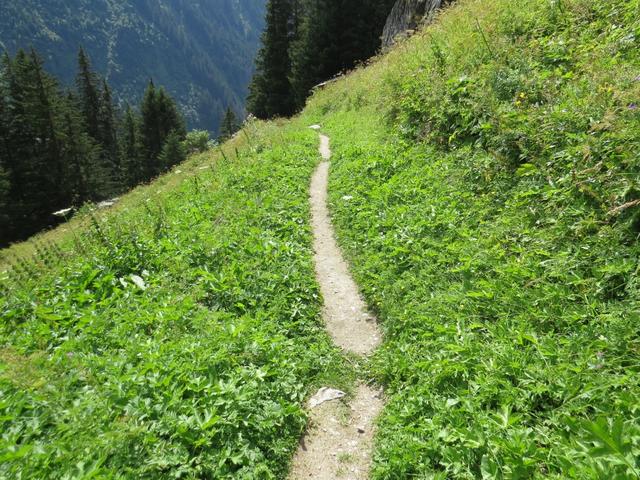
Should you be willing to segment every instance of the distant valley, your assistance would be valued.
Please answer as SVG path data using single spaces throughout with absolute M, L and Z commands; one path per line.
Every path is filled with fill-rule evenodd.
M 200 128 L 216 132 L 225 109 L 229 106 L 239 114 L 243 113 L 248 84 L 253 73 L 253 62 L 264 23 L 265 0 L 202 0 L 195 2 L 184 0 L 20 0 L 0 0 L 0 47 L 12 54 L 18 49 L 33 47 L 44 56 L 46 69 L 66 84 L 72 85 L 77 71 L 77 52 L 81 44 L 89 55 L 95 68 L 113 86 L 118 104 L 138 103 L 149 78 L 164 86 L 178 102 L 190 128 Z

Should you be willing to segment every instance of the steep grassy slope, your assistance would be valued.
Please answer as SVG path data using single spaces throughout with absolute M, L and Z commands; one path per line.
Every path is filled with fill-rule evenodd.
M 31 478 L 99 477 L 106 478 L 281 478 L 304 425 L 302 397 L 323 380 L 346 387 L 353 373 L 330 345 L 319 323 L 319 298 L 311 264 L 307 195 L 309 178 L 317 158 L 317 138 L 305 126 L 320 122 L 333 141 L 331 192 L 334 221 L 364 294 L 383 322 L 386 342 L 368 367 L 368 374 L 385 386 L 389 401 L 380 421 L 373 471 L 374 479 L 523 478 L 630 479 L 640 474 L 640 288 L 638 267 L 640 223 L 640 2 L 623 0 L 461 0 L 433 26 L 366 67 L 316 93 L 301 117 L 286 125 L 258 124 L 226 146 L 226 160 L 210 154 L 194 159 L 173 174 L 128 196 L 116 210 L 90 227 L 76 221 L 76 254 L 42 253 L 3 282 L 0 368 L 1 476 Z M 57 232 L 57 236 L 73 248 L 73 234 Z
M 640 471 L 640 285 L 639 280 L 640 174 L 640 3 L 633 1 L 467 0 L 442 15 L 438 23 L 377 62 L 315 96 L 306 113 L 310 121 L 323 122 L 334 143 L 335 164 L 332 174 L 333 210 L 343 245 L 348 249 L 360 284 L 385 325 L 386 342 L 371 371 L 386 387 L 390 400 L 381 421 L 374 471 L 375 479 L 416 478 L 638 478 Z
M 267 125 L 233 141 L 226 160 L 212 154 L 197 157 L 173 173 L 125 198 L 116 214 L 86 219 L 92 225 L 76 228 L 75 253 L 62 254 L 42 244 L 35 261 L 19 264 L 2 284 L 0 341 L 0 478 L 281 478 L 306 421 L 300 404 L 313 385 L 326 384 L 328 376 L 339 377 L 330 382 L 345 387 L 350 375 L 319 324 L 319 295 L 313 273 L 308 222 L 307 182 L 316 161 L 315 134 L 295 124 L 281 129 Z

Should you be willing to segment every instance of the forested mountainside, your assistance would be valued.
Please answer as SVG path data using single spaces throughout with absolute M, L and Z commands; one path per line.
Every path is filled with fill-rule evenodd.
M 192 131 L 187 137 L 184 122 L 174 101 L 163 88 L 149 82 L 139 108 L 126 107 L 122 112 L 116 112 L 109 84 L 96 75 L 84 51 L 80 49 L 74 89 L 61 89 L 58 81 L 44 70 L 42 58 L 32 48 L 28 53 L 20 49 L 13 59 L 6 53 L 0 60 L 0 246 L 25 238 L 46 227 L 55 225 L 70 212 L 88 202 L 97 202 L 123 193 L 142 182 L 148 181 L 184 159 L 187 150 L 193 150 L 194 140 L 203 137 L 206 144 L 209 134 L 205 131 Z M 233 130 L 232 119 L 223 122 L 223 130 Z
M 202 0 L 195 2 L 184 0 L 19 0 L 0 0 L 0 48 L 14 54 L 18 49 L 32 46 L 44 56 L 46 69 L 63 82 L 72 85 L 76 72 L 76 54 L 81 45 L 86 50 L 99 74 L 105 77 L 114 90 L 116 100 L 138 103 L 151 76 L 179 102 L 189 127 L 216 131 L 226 108 L 231 107 L 240 114 L 243 108 L 264 21 L 264 0 Z

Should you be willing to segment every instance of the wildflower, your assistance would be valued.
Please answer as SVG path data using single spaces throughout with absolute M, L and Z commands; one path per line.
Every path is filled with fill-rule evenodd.
M 632 103 L 628 105 L 628 109 L 631 110 L 636 110 L 638 109 L 638 105 L 636 103 Z
M 146 290 L 148 288 L 147 287 L 143 279 L 139 276 L 135 275 L 131 275 L 130 278 L 133 283 L 139 288 L 142 290 Z

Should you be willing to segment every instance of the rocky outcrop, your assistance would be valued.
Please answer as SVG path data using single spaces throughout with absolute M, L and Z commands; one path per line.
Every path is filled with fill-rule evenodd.
M 392 10 L 387 20 L 382 37 L 382 44 L 383 48 L 387 48 L 393 44 L 397 37 L 402 35 L 409 31 L 414 30 L 427 19 L 432 16 L 436 10 L 445 4 L 450 2 L 450 0 L 398 0 Z

